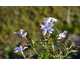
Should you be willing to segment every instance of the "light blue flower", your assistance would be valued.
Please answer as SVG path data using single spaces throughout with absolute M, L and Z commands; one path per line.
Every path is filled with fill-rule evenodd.
M 44 23 L 46 25 L 41 24 L 40 26 L 42 27 L 39 29 L 43 29 L 42 33 L 45 35 L 47 32 L 48 30 L 49 33 L 53 33 L 51 32 L 55 29 L 50 28 L 54 25 L 53 22 L 48 23 L 46 20 Z
M 21 44 L 20 47 L 17 47 L 13 49 L 15 50 L 14 53 L 17 53 L 19 50 L 22 54 L 23 56 L 23 51 L 21 50 L 27 49 L 25 48 L 29 48 L 27 47 L 22 48 Z
M 62 32 L 64 33 L 59 33 L 59 37 L 58 40 L 59 40 L 66 37 L 66 34 L 64 34 L 68 32 L 66 31 Z
M 53 22 L 57 22 L 57 19 L 53 18 L 54 17 L 51 17 L 47 18 L 42 18 L 46 20 L 45 21 L 49 22 L 47 23 Z
M 19 34 L 19 36 L 24 37 L 26 37 L 27 33 L 26 31 L 23 35 L 23 31 L 25 30 L 21 29 L 19 33 L 18 32 L 14 32 L 14 34 Z

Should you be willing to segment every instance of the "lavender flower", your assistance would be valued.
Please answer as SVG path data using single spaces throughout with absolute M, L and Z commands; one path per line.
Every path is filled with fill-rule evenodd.
M 47 32 L 48 30 L 49 33 L 53 33 L 51 32 L 55 29 L 50 28 L 54 25 L 53 22 L 48 23 L 46 20 L 44 23 L 46 25 L 41 24 L 41 28 L 39 29 L 43 29 L 42 33 L 45 35 Z
M 14 32 L 14 34 L 18 34 L 22 37 L 26 37 L 27 33 L 26 31 L 23 35 L 23 31 L 25 30 L 21 29 L 19 33 L 18 32 Z
M 21 50 L 27 49 L 25 48 L 29 48 L 27 47 L 22 48 L 21 44 L 20 47 L 17 47 L 13 49 L 15 50 L 14 53 L 17 53 L 19 50 L 22 54 L 23 56 L 23 51 Z
M 46 20 L 45 21 L 49 22 L 48 23 L 56 21 L 55 22 L 57 22 L 57 19 L 53 18 L 54 17 L 51 17 L 47 18 L 42 18 Z
M 68 32 L 66 31 L 62 32 L 64 33 L 59 33 L 59 37 L 58 40 L 59 40 L 66 37 L 66 34 L 64 34 Z

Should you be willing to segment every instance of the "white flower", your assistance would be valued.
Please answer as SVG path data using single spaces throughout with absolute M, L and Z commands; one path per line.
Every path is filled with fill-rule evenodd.
M 47 18 L 42 18 L 46 20 L 45 21 L 49 22 L 48 23 L 56 21 L 55 22 L 57 22 L 57 19 L 53 18 L 54 17 L 51 17 Z
M 21 29 L 19 33 L 18 32 L 14 32 L 14 34 L 18 34 L 22 37 L 26 37 L 27 33 L 26 31 L 23 35 L 23 31 L 25 30 Z
M 66 34 L 64 34 L 68 32 L 66 31 L 62 32 L 64 33 L 59 33 L 59 37 L 58 40 L 59 40 L 66 37 Z
M 55 29 L 50 28 L 54 25 L 53 22 L 48 23 L 46 20 L 44 23 L 46 25 L 41 24 L 41 28 L 39 29 L 43 29 L 42 33 L 45 35 L 47 32 L 48 30 L 49 33 L 53 33 L 51 32 Z
M 22 54 L 23 56 L 23 51 L 21 50 L 27 49 L 25 48 L 29 48 L 27 47 L 22 48 L 21 44 L 20 47 L 17 47 L 13 49 L 15 50 L 14 53 L 17 53 L 19 50 Z

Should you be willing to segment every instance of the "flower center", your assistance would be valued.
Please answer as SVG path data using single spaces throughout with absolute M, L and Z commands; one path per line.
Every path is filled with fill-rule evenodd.
M 47 29 L 47 26 L 46 27 Z

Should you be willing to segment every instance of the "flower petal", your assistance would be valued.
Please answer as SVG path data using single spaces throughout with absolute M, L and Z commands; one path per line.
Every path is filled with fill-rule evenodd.
M 44 29 L 45 27 L 45 26 L 41 24 L 40 26 L 42 27 L 39 29 Z
M 50 18 L 42 18 L 46 20 L 44 21 L 47 21 L 49 24 L 51 22 L 51 18 L 53 17 L 48 17 Z
M 23 56 L 23 51 L 21 49 L 21 53 Z
M 25 47 L 21 50 L 27 49 L 29 47 Z
M 26 37 L 27 36 L 27 32 L 23 33 L 25 34 L 21 34 L 21 37 Z
M 59 37 L 58 40 L 62 39 L 63 38 Z
M 13 52 L 16 53 L 19 51 L 17 50 L 15 51 Z
M 57 20 L 58 19 L 52 18 L 52 22 L 55 22 L 53 21 L 57 22 Z
M 51 32 L 55 30 L 49 27 L 47 29 L 49 33 L 53 33 Z
M 25 30 L 21 29 L 19 33 L 20 37 L 21 35 L 22 33 L 23 35 L 23 31 Z
M 44 21 L 47 21 L 49 24 L 52 20 L 53 23 L 54 21 L 57 22 L 57 19 L 53 18 L 54 17 L 50 17 L 48 18 L 42 18 L 46 20 Z
M 62 33 L 59 33 L 59 36 L 62 37 Z
M 21 29 L 20 32 L 23 32 L 25 30 Z
M 62 32 L 65 33 L 67 33 L 67 31 Z
M 66 33 L 65 35 L 66 30 L 65 32 L 59 34 L 59 38 L 57 39 L 61 39 L 66 37 Z
M 51 18 L 50 16 L 47 20 L 48 24 L 49 23 L 51 22 Z
M 49 20 L 47 19 L 49 18 L 42 18 L 46 20 L 45 21 Z
M 20 51 L 21 50 L 20 47 L 17 47 L 13 49 L 16 50 Z
M 62 36 L 64 39 L 66 37 L 64 33 Z
M 46 21 L 44 21 L 45 26 L 48 26 L 48 22 Z
M 41 32 L 45 35 L 47 33 L 47 29 L 45 29 Z
M 42 18 L 46 20 L 48 19 L 46 18 Z
M 48 25 L 48 27 L 52 27 L 54 25 L 53 22 L 50 22 Z
M 20 48 L 22 51 L 22 46 L 20 44 Z
M 14 34 L 18 34 L 18 32 L 14 32 Z

